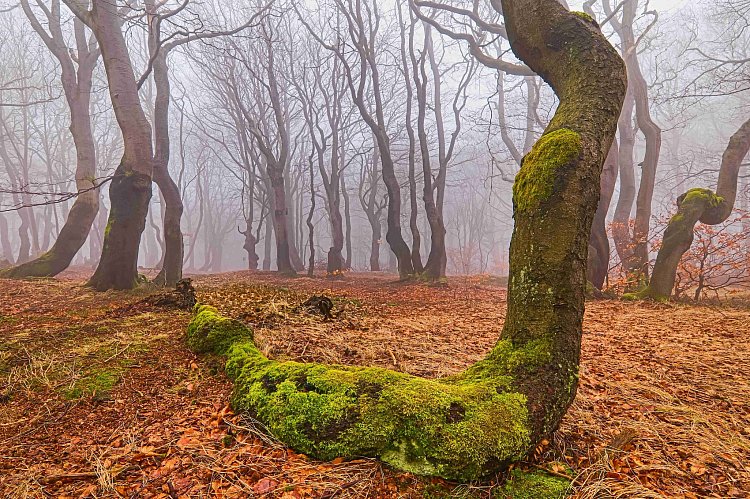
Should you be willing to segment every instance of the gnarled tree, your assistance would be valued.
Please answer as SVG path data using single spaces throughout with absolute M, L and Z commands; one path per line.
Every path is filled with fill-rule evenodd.
M 528 455 L 544 437 L 554 431 L 576 395 L 589 237 L 598 198 L 601 169 L 612 142 L 626 87 L 624 63 L 588 16 L 570 12 L 555 0 L 494 0 L 493 6 L 504 13 L 508 35 L 515 54 L 551 85 L 561 102 L 547 129 L 524 160 L 514 186 L 514 214 L 516 223 L 511 244 L 508 311 L 502 337 L 487 357 L 456 376 L 430 380 L 384 369 L 284 362 L 267 359 L 254 344 L 251 331 L 238 322 L 223 318 L 214 309 L 203 305 L 189 327 L 188 342 L 194 350 L 228 355 L 227 372 L 236 384 L 232 402 L 235 410 L 246 411 L 263 422 L 276 436 L 299 451 L 325 459 L 363 455 L 376 456 L 402 470 L 468 480 L 501 468 Z
M 678 265 L 683 255 L 690 247 L 693 241 L 695 225 L 699 222 L 715 226 L 725 221 L 733 211 L 736 198 L 739 172 L 743 160 L 750 149 L 750 119 L 735 132 L 723 154 L 716 191 L 703 188 L 690 189 L 677 199 L 678 211 L 671 219 L 664 234 L 662 244 L 660 248 L 649 285 L 639 292 L 627 295 L 628 298 L 652 298 L 661 300 L 670 298 L 674 286 Z

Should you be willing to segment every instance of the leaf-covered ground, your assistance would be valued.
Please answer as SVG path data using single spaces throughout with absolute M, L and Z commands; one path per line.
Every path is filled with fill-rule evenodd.
M 138 305 L 144 293 L 95 293 L 82 286 L 82 274 L 71 271 L 58 280 L 0 281 L 0 497 L 489 497 L 503 477 L 477 484 L 458 485 L 396 473 L 370 460 L 317 462 L 283 447 L 250 421 L 231 412 L 227 405 L 231 388 L 217 359 L 193 356 L 182 344 L 189 313 Z M 577 400 L 554 439 L 539 449 L 535 460 L 523 466 L 572 476 L 577 497 L 750 497 L 750 309 L 597 301 L 587 304 L 580 389 Z M 277 358 L 382 366 L 431 377 L 453 373 L 482 358 L 500 335 L 505 308 L 505 290 L 487 277 L 452 279 L 447 287 L 395 283 L 392 277 L 352 274 L 341 280 L 314 278 L 283 279 L 272 274 L 243 272 L 195 277 L 199 299 L 252 326 L 262 350 Z M 315 293 L 333 297 L 337 318 L 328 321 L 300 310 L 299 304 Z

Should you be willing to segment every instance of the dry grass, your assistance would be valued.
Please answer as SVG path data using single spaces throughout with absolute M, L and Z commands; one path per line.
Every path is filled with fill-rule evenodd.
M 77 286 L 78 281 L 46 281 L 0 286 L 0 395 L 10 394 L 10 402 L 0 402 L 0 494 L 4 497 L 80 496 L 163 497 L 422 497 L 426 486 L 453 497 L 488 497 L 499 480 L 475 484 L 453 484 L 396 473 L 371 460 L 322 463 L 290 451 L 270 436 L 260 424 L 227 409 L 230 385 L 221 373 L 218 359 L 193 357 L 181 344 L 188 314 L 157 310 L 124 312 L 141 294 L 95 294 Z M 750 390 L 745 369 L 750 359 L 750 313 L 747 309 L 601 301 L 588 304 L 584 330 L 581 381 L 578 396 L 555 438 L 539 448 L 534 466 L 565 474 L 572 468 L 576 497 L 750 497 Z M 385 278 L 352 275 L 340 280 L 308 279 L 285 280 L 269 274 L 238 273 L 197 278 L 199 298 L 252 325 L 264 352 L 278 358 L 382 366 L 432 378 L 453 373 L 482 358 L 500 335 L 504 314 L 505 289 L 484 278 L 453 279 L 447 288 L 397 284 Z M 67 401 L 63 392 L 93 370 L 115 366 L 124 368 L 109 398 L 100 401 L 91 395 Z M 339 316 L 331 322 L 303 312 L 297 306 L 311 294 L 333 296 Z

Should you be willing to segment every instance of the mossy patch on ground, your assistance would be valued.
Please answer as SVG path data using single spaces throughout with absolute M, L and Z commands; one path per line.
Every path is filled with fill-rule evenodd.
M 108 398 L 110 392 L 119 380 L 122 374 L 122 369 L 94 369 L 83 377 L 79 379 L 70 387 L 62 391 L 65 398 L 71 400 L 92 397 L 99 400 L 103 400 Z
M 566 497 L 571 486 L 571 481 L 564 478 L 551 475 L 542 471 L 535 471 L 527 472 L 519 470 L 513 470 L 505 484 L 498 490 L 494 492 L 493 499 L 561 499 Z

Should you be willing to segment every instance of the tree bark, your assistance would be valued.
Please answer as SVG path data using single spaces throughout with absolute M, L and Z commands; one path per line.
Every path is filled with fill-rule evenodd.
M 592 232 L 589 244 L 589 252 L 587 272 L 588 280 L 597 290 L 603 289 L 607 276 L 609 268 L 610 246 L 606 223 L 607 215 L 613 195 L 618 174 L 618 145 L 615 139 L 606 158 L 600 182 L 600 197 L 592 228 Z
M 7 218 L 0 212 L 0 249 L 2 249 L 2 257 L 1 259 L 12 265 L 14 261 L 13 249 L 11 244 L 8 226 Z
M 668 300 L 674 287 L 678 265 L 683 255 L 690 247 L 693 241 L 695 225 L 699 222 L 710 225 L 715 225 L 723 222 L 731 215 L 736 200 L 739 170 L 750 149 L 750 120 L 748 120 L 732 136 L 722 158 L 716 192 L 702 188 L 690 189 L 677 199 L 678 211 L 671 219 L 664 234 L 662 244 L 660 248 L 649 285 L 642 290 L 625 296 L 629 298 L 651 298 L 659 300 Z
M 77 71 L 64 39 L 61 26 L 59 0 L 52 3 L 51 9 L 46 11 L 49 33 L 45 30 L 29 6 L 28 1 L 24 0 L 21 5 L 33 28 L 60 63 L 61 69 L 61 82 L 70 112 L 70 129 L 76 149 L 76 188 L 79 193 L 52 248 L 38 258 L 3 272 L 5 277 L 53 277 L 67 268 L 88 237 L 99 208 L 99 194 L 96 185 L 96 155 L 89 111 L 93 72 L 99 57 L 99 50 L 93 42 L 87 39 L 82 21 L 75 19 L 74 24 L 78 67 Z
M 639 0 L 624 1 L 622 8 L 622 18 L 619 22 L 612 14 L 612 10 L 608 0 L 603 3 L 605 10 L 621 40 L 621 51 L 627 67 L 629 83 L 629 93 L 632 97 L 632 102 L 626 103 L 626 111 L 621 121 L 621 152 L 629 156 L 621 158 L 620 169 L 625 175 L 632 174 L 634 135 L 632 125 L 632 106 L 635 106 L 635 116 L 639 130 L 644 134 L 646 145 L 644 160 L 639 164 L 642 168 L 640 182 L 636 199 L 636 214 L 631 238 L 630 235 L 629 218 L 632 201 L 627 191 L 623 206 L 629 200 L 631 204 L 627 208 L 627 218 L 623 217 L 625 206 L 619 215 L 616 239 L 623 247 L 621 257 L 630 287 L 636 287 L 648 281 L 649 261 L 648 243 L 652 210 L 652 202 L 661 147 L 661 130 L 651 118 L 648 85 L 641 71 L 634 28 Z M 630 178 L 622 178 L 621 183 L 629 186 Z M 627 230 L 628 238 L 624 238 L 623 229 Z M 623 245 L 623 240 L 628 241 Z
M 153 149 L 151 139 L 151 126 L 146 117 L 141 104 L 131 60 L 122 30 L 123 18 L 113 2 L 94 0 L 91 11 L 83 11 L 79 3 L 73 0 L 65 0 L 66 5 L 94 31 L 101 51 L 114 111 L 123 136 L 124 152 L 109 189 L 111 206 L 100 262 L 88 285 L 99 291 L 111 289 L 130 289 L 136 286 L 138 279 L 137 265 L 140 241 L 145 225 L 151 193 L 151 185 L 153 169 Z
M 162 267 L 154 282 L 160 285 L 172 287 L 182 278 L 184 249 L 181 222 L 184 207 L 179 189 L 169 173 L 170 149 L 169 118 L 169 108 L 171 96 L 167 60 L 168 50 L 159 47 L 159 33 L 154 33 L 150 36 L 149 43 L 153 59 L 153 74 L 156 90 L 154 109 L 154 155 L 153 178 L 159 189 L 165 205 L 163 224 L 164 232 L 164 252 L 162 256 Z
M 344 260 L 344 270 L 350 271 L 352 267 L 352 259 L 353 255 L 352 250 L 352 232 L 351 211 L 349 193 L 348 193 L 344 174 L 341 177 L 341 189 L 344 205 L 345 242 L 346 256 Z
M 257 254 L 255 249 L 257 242 L 255 237 L 252 231 L 252 225 L 247 225 L 247 228 L 245 232 L 241 232 L 244 236 L 244 240 L 243 249 L 247 252 L 248 264 L 248 270 L 258 270 L 259 258 Z
M 511 276 L 508 295 L 508 311 L 502 337 L 488 356 L 458 375 L 439 379 L 426 379 L 375 367 L 365 368 L 268 360 L 255 345 L 251 331 L 238 322 L 221 317 L 213 307 L 202 306 L 188 328 L 187 342 L 194 351 L 227 355 L 227 374 L 235 383 L 232 406 L 260 420 L 277 437 L 297 451 L 323 459 L 372 455 L 404 471 L 467 481 L 501 470 L 531 454 L 557 427 L 576 394 L 586 279 L 586 259 L 592 221 L 596 210 L 602 166 L 610 148 L 625 91 L 625 70 L 622 61 L 592 20 L 566 10 L 555 0 L 502 0 L 502 5 L 511 46 L 516 54 L 551 85 L 561 102 L 548 128 L 526 157 L 514 187 L 514 211 L 516 223 L 511 244 Z
M 619 138 L 618 164 L 620 183 L 620 189 L 618 199 L 613 218 L 613 238 L 617 253 L 626 275 L 630 275 L 634 266 L 632 262 L 633 256 L 633 248 L 631 240 L 631 231 L 630 224 L 632 211 L 636 196 L 635 176 L 633 159 L 635 143 L 635 135 L 633 123 L 633 115 L 635 103 L 631 89 L 629 87 L 618 124 Z

